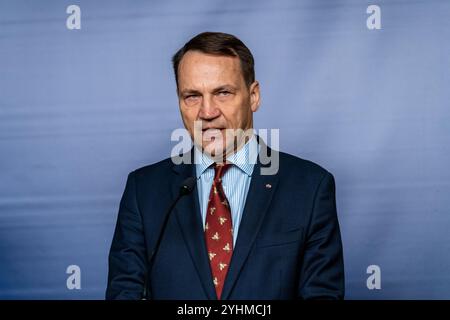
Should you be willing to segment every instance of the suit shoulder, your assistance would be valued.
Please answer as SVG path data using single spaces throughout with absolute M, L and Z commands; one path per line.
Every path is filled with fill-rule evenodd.
M 130 174 L 133 174 L 139 177 L 155 176 L 160 175 L 165 175 L 170 170 L 173 165 L 172 159 L 171 158 L 167 158 L 160 161 L 147 165 L 140 167 L 132 171 Z
M 283 152 L 279 152 L 280 162 L 280 169 L 283 173 L 290 174 L 298 174 L 305 175 L 318 178 L 323 178 L 326 174 L 333 175 L 329 171 L 320 165 L 312 161 L 290 154 Z

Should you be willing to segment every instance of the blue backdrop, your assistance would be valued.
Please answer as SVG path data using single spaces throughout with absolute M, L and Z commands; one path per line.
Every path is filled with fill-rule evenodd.
M 0 299 L 103 299 L 106 285 L 108 253 L 120 199 L 129 171 L 169 156 L 173 144 L 170 140 L 171 130 L 182 127 L 170 61 L 171 55 L 192 36 L 203 31 L 220 31 L 235 34 L 248 45 L 256 58 L 256 74 L 262 88 L 262 104 L 254 119 L 257 128 L 280 128 L 280 149 L 318 163 L 333 173 L 337 184 L 337 202 L 345 254 L 347 299 L 383 299 L 450 298 L 450 48 L 450 0 L 368 1 L 363 0 L 321 1 L 314 0 L 238 1 L 197 0 L 185 1 L 58 1 L 0 0 Z M 66 269 L 73 264 L 80 267 L 82 288 L 68 289 Z M 367 285 L 367 268 L 372 265 L 379 266 L 381 287 L 373 289 Z M 71 13 L 65 12 L 71 4 L 81 9 L 81 29 L 69 29 Z M 378 16 L 366 11 L 373 3 L 380 9 Z M 377 17 L 380 29 L 368 28 Z

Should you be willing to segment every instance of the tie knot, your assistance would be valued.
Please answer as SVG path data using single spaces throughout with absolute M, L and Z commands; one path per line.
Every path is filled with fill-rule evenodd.
M 231 167 L 231 164 L 219 164 L 215 163 L 214 165 L 215 175 L 214 180 L 219 180 L 219 182 L 227 170 Z

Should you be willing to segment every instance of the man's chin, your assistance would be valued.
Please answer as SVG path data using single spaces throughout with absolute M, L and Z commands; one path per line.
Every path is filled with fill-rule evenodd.
M 204 153 L 209 156 L 212 157 L 216 157 L 220 156 L 224 154 L 224 150 L 223 147 L 218 147 L 213 143 L 207 143 L 202 146 L 203 152 Z
M 203 153 L 217 162 L 221 162 L 225 160 L 227 152 L 226 153 L 226 148 L 223 147 L 223 146 L 213 142 L 207 142 L 209 143 L 204 143 L 202 146 L 202 151 Z

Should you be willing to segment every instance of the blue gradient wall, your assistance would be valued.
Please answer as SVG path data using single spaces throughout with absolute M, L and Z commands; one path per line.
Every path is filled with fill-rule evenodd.
M 361 0 L 323 1 L 225 1 L 207 0 L 181 1 L 46 1 L 0 0 L 0 299 L 103 299 L 106 285 L 107 257 L 119 202 L 129 171 L 169 156 L 173 144 L 169 136 L 173 129 L 182 127 L 170 61 L 171 55 L 189 38 L 202 31 L 221 31 L 236 34 L 250 47 L 256 59 L 256 73 L 262 89 L 262 106 L 255 116 L 256 128 L 280 128 L 281 150 L 318 162 L 334 174 L 337 185 L 337 202 L 345 253 L 347 299 L 450 299 L 450 89 L 450 1 L 441 0 L 403 1 L 397 0 L 372 2 Z M 72 3 L 81 7 L 81 30 L 68 30 L 66 8 Z M 381 7 L 381 29 L 368 30 L 366 9 L 371 3 Z M 71 264 L 81 268 L 81 289 L 68 290 L 66 269 Z M 381 271 L 381 289 L 368 289 L 366 282 L 369 265 L 378 265 Z

